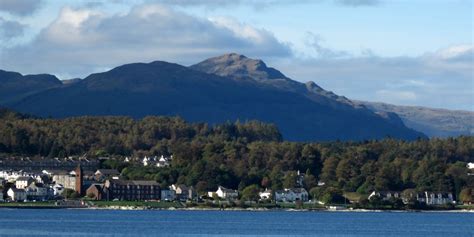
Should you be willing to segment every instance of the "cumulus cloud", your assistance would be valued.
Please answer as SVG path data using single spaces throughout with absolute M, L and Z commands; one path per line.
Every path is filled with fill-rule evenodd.
M 0 12 L 5 12 L 9 13 L 13 15 L 17 15 L 24 16 L 29 15 L 35 12 L 41 5 L 42 4 L 42 0 L 0 0 Z
M 320 36 L 315 34 L 311 32 L 307 32 L 306 35 L 306 42 L 305 42 L 307 46 L 315 50 L 317 57 L 324 58 L 338 58 L 350 56 L 350 54 L 349 53 L 345 51 L 332 49 L 328 47 L 323 46 L 322 41 L 323 43 L 323 40 Z
M 72 76 L 84 76 L 94 71 L 112 67 L 131 62 L 161 60 L 190 64 L 207 57 L 229 52 L 240 52 L 251 56 L 268 57 L 290 56 L 291 51 L 288 45 L 277 40 L 272 33 L 264 29 L 256 28 L 227 18 L 211 19 L 200 18 L 157 4 L 148 4 L 134 7 L 126 14 L 108 15 L 96 9 L 80 9 L 64 8 L 56 19 L 38 35 L 34 41 L 27 45 L 8 49 L 5 53 L 10 60 L 2 60 L 1 67 L 28 73 L 46 72 L 62 74 L 68 73 Z
M 311 58 L 275 61 L 273 64 L 292 78 L 303 81 L 314 81 L 326 89 L 332 90 L 336 93 L 355 99 L 373 101 L 381 101 L 395 104 L 410 105 L 421 105 L 434 107 L 455 108 L 469 110 L 474 110 L 474 98 L 473 94 L 474 88 L 474 59 L 471 45 L 456 45 L 414 57 L 382 57 L 375 55 L 371 50 L 368 54 L 343 58 Z
M 12 39 L 23 35 L 26 25 L 20 23 L 16 21 L 5 20 L 4 18 L 0 17 L 0 39 L 5 40 L 3 41 L 8 41 Z

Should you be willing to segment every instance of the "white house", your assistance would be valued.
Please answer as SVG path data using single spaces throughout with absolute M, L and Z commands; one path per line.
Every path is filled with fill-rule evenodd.
M 152 160 L 150 159 L 152 158 L 150 158 L 146 156 L 145 156 L 142 161 L 143 165 L 144 166 L 148 166 Z
M 217 191 L 213 192 L 208 192 L 208 196 L 212 198 L 215 193 L 219 198 L 226 199 L 237 199 L 238 197 L 238 191 L 236 190 L 228 189 L 221 186 L 218 186 L 218 187 Z
M 51 193 L 49 192 L 49 188 L 44 185 L 40 183 L 32 183 L 24 190 L 26 191 L 27 199 L 30 200 L 47 200 L 49 197 Z
M 162 155 L 156 164 L 157 167 L 166 167 L 170 166 L 170 162 L 172 158 L 172 156 L 168 158 L 169 157 L 165 157 Z
M 188 187 L 185 185 L 180 185 L 174 184 L 170 186 L 170 189 L 175 191 L 177 199 L 182 200 L 180 201 L 193 200 L 197 197 L 197 194 L 193 187 Z
M 292 189 L 287 189 L 275 191 L 275 200 L 278 202 L 285 202 L 304 201 L 308 201 L 309 197 L 308 192 L 303 188 L 294 188 Z
M 63 193 L 65 188 L 64 187 L 63 185 L 59 184 L 54 184 L 56 185 L 52 186 L 53 191 L 53 195 L 55 196 L 59 196 L 63 194 L 61 193 Z
M 175 190 L 172 190 L 164 189 L 162 190 L 161 191 L 161 200 L 166 201 L 172 201 L 176 199 L 176 194 Z
M 369 200 L 377 196 L 378 197 L 385 201 L 392 199 L 400 199 L 402 198 L 400 193 L 399 192 L 391 191 L 373 191 L 369 196 L 368 198 Z
M 264 191 L 259 193 L 259 195 L 260 199 L 264 200 L 268 200 L 271 199 L 272 195 L 272 190 L 265 189 L 267 190 Z
M 474 162 L 470 162 L 465 166 L 469 169 L 474 169 Z
M 12 187 L 14 188 L 10 188 L 7 193 L 8 197 L 13 201 L 25 201 L 27 198 L 25 190 L 21 189 L 19 189 Z
M 424 192 L 424 199 L 427 205 L 439 205 L 454 204 L 455 202 L 451 193 L 431 192 Z
M 18 189 L 24 189 L 30 185 L 32 182 L 33 184 L 34 179 L 30 177 L 24 176 L 20 176 L 22 177 L 18 177 L 15 182 L 15 187 Z

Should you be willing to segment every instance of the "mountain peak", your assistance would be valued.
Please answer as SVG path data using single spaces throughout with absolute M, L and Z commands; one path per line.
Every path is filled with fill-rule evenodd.
M 191 67 L 192 69 L 208 73 L 226 77 L 231 77 L 236 79 L 251 78 L 257 80 L 280 79 L 287 79 L 287 77 L 279 71 L 273 68 L 267 66 L 262 60 L 258 59 L 252 59 L 240 54 L 234 53 L 230 53 L 215 57 L 210 58 L 192 66 Z

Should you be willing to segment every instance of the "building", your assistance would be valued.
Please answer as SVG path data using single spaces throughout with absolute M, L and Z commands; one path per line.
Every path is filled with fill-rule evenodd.
M 157 162 L 156 165 L 158 167 L 166 167 L 170 166 L 170 161 L 172 160 L 172 156 L 168 157 L 164 157 L 163 154 Z
M 119 179 L 120 175 L 120 171 L 119 173 L 118 170 L 114 169 L 98 169 L 94 174 L 94 179 L 98 182 L 102 182 L 108 179 Z
M 52 196 L 52 192 L 48 187 L 41 183 L 36 183 L 34 182 L 29 185 L 29 186 L 25 188 L 26 195 L 28 200 L 33 200 L 42 201 L 47 200 Z
M 228 189 L 224 187 L 220 186 L 219 185 L 217 191 L 213 192 L 208 192 L 208 196 L 213 198 L 214 194 L 223 199 L 228 199 L 232 200 L 234 199 L 238 199 L 238 191 L 236 190 Z
M 275 191 L 275 201 L 280 202 L 286 202 L 303 201 L 307 201 L 309 200 L 309 196 L 307 191 L 303 188 L 291 188 L 293 189 L 289 189 L 279 190 Z
M 273 194 L 272 190 L 267 189 L 264 191 L 259 193 L 259 196 L 261 200 L 270 200 L 272 198 Z
M 176 194 L 175 190 L 166 189 L 162 189 L 164 190 L 161 190 L 161 195 L 160 200 L 167 201 L 174 201 L 176 198 Z
M 105 198 L 104 193 L 104 184 L 97 183 L 93 183 L 86 191 L 86 196 L 92 198 L 96 200 L 102 200 Z
M 70 189 L 75 190 L 76 186 L 76 176 L 66 171 L 55 171 L 55 172 L 52 176 L 52 180 L 55 184 L 59 184 L 65 189 Z
M 13 187 L 8 190 L 7 194 L 10 199 L 10 200 L 15 201 L 25 201 L 27 200 L 27 196 L 25 190 L 21 189 L 18 189 L 14 187 Z
M 170 186 L 170 189 L 175 191 L 176 195 L 176 198 L 181 201 L 191 200 L 195 200 L 197 197 L 197 193 L 194 189 L 193 187 L 188 187 L 185 185 L 178 185 L 174 184 Z
M 380 197 L 382 200 L 387 201 L 394 199 L 400 199 L 402 198 L 401 193 L 394 191 L 374 191 L 369 195 L 368 199 L 370 200 L 375 197 Z
M 106 180 L 104 187 L 104 191 L 105 199 L 108 200 L 118 199 L 121 200 L 156 200 L 160 199 L 161 191 L 159 183 L 155 181 L 148 181 L 126 180 Z
M 60 184 L 55 184 L 51 187 L 53 190 L 53 195 L 56 196 L 61 196 L 64 191 L 64 186 Z
M 83 185 L 84 181 L 84 174 L 81 166 L 79 165 L 76 169 L 70 172 L 64 171 L 57 171 L 53 174 L 52 179 L 55 184 L 60 184 L 66 189 L 71 189 L 75 191 L 81 195 L 84 195 Z
M 454 196 L 450 193 L 434 192 L 425 192 L 418 196 L 421 196 L 419 201 L 423 200 L 428 205 L 440 205 L 453 204 L 455 203 L 453 197 Z
M 30 185 L 32 182 L 33 184 L 34 179 L 28 176 L 20 176 L 22 177 L 18 177 L 15 182 L 15 187 L 18 189 L 24 189 Z

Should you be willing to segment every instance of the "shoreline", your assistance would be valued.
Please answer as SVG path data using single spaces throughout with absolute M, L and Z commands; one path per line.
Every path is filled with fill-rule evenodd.
M 59 209 L 82 210 L 106 210 L 129 211 L 229 211 L 252 212 L 375 212 L 414 213 L 418 212 L 429 213 L 474 213 L 474 209 L 465 209 L 443 210 L 395 210 L 373 209 L 347 209 L 333 210 L 328 208 L 314 209 L 305 209 L 283 208 L 241 208 L 237 207 L 231 208 L 194 207 L 190 207 L 176 208 L 172 207 L 168 208 L 155 208 L 136 206 L 108 206 L 104 207 L 72 206 L 20 206 L 22 205 L 14 206 L 0 206 L 0 211 L 3 209 Z

